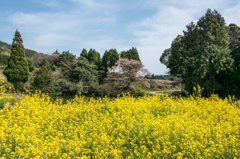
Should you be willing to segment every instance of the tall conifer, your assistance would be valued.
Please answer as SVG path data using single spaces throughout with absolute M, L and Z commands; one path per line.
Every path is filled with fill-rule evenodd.
M 88 59 L 88 53 L 86 49 L 84 47 L 80 55 L 82 57 L 86 57 L 84 58 Z M 80 57 L 79 56 L 79 58 L 80 58 Z
M 202 65 L 206 67 L 206 80 L 203 85 L 206 88 L 208 97 L 209 96 L 215 93 L 215 90 L 221 87 L 219 83 L 215 80 L 215 75 L 219 73 L 221 70 L 225 70 L 228 68 L 230 68 L 233 63 L 233 60 L 230 55 L 231 50 L 229 48 L 229 43 L 228 34 L 226 28 L 224 19 L 215 9 L 212 13 L 211 9 L 208 9 L 206 15 L 201 18 L 200 19 L 197 24 L 198 25 L 198 29 L 199 35 L 198 34 L 200 48 L 199 48 L 202 52 Z
M 25 56 L 25 50 L 23 44 L 23 40 L 22 40 L 20 32 L 17 30 L 16 29 L 15 36 L 13 39 L 10 57 L 8 61 L 8 65 L 3 72 L 9 82 L 13 83 L 14 86 L 16 91 L 20 90 L 21 92 L 24 88 L 24 84 L 28 81 L 29 75 L 28 61 L 27 60 Z

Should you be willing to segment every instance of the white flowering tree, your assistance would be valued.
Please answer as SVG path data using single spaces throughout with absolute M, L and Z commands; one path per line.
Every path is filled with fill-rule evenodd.
M 150 72 L 146 69 L 145 69 L 143 64 L 139 61 L 130 59 L 130 60 L 126 58 L 123 58 L 115 62 L 115 65 L 110 68 L 108 68 L 108 73 L 106 78 L 105 79 L 106 82 L 111 81 L 123 81 L 125 84 L 121 89 L 120 91 L 124 89 L 128 89 L 131 83 L 135 81 L 146 80 L 145 76 L 146 77 L 150 77 L 151 76 Z

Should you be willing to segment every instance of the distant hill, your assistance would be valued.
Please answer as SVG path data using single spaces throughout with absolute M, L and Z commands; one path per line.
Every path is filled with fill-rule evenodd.
M 0 41 L 0 65 L 7 65 L 8 59 L 10 55 L 11 51 L 11 45 L 4 42 Z M 31 57 L 36 53 L 38 52 L 28 49 L 25 48 L 25 56 L 29 58 Z
M 0 54 L 1 54 L 9 55 L 10 57 L 11 49 L 11 44 L 8 44 L 4 42 L 0 41 Z M 36 52 L 36 51 L 28 49 L 25 48 L 25 53 L 26 57 L 32 57 Z

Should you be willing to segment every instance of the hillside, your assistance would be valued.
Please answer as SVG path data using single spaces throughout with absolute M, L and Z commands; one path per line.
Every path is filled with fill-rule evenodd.
M 10 55 L 11 49 L 11 44 L 7 44 L 7 43 L 0 41 L 0 54 Z M 28 49 L 25 48 L 25 53 L 26 57 L 32 57 L 36 52 L 36 51 Z
M 7 62 L 11 52 L 11 45 L 4 42 L 0 41 L 0 65 L 7 65 Z M 29 58 L 33 56 L 36 52 L 36 51 L 28 49 L 25 48 L 25 56 Z

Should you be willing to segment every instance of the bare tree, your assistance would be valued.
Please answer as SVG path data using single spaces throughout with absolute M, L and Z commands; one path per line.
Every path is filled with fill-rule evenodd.
M 151 75 L 151 73 L 146 69 L 144 69 L 144 65 L 139 61 L 130 59 L 129 61 L 127 58 L 123 58 L 115 62 L 115 65 L 110 68 L 109 69 L 107 76 L 105 79 L 106 82 L 113 81 L 122 81 L 126 84 L 118 91 L 122 91 L 124 89 L 128 89 L 131 83 L 135 81 L 146 80 L 146 77 L 150 77 Z
M 37 67 L 39 67 L 40 64 L 45 58 L 46 62 L 46 66 L 50 67 L 58 57 L 59 56 L 58 54 L 54 54 L 50 55 L 41 53 L 36 53 L 33 55 L 34 56 L 30 58 L 34 63 L 36 66 Z

